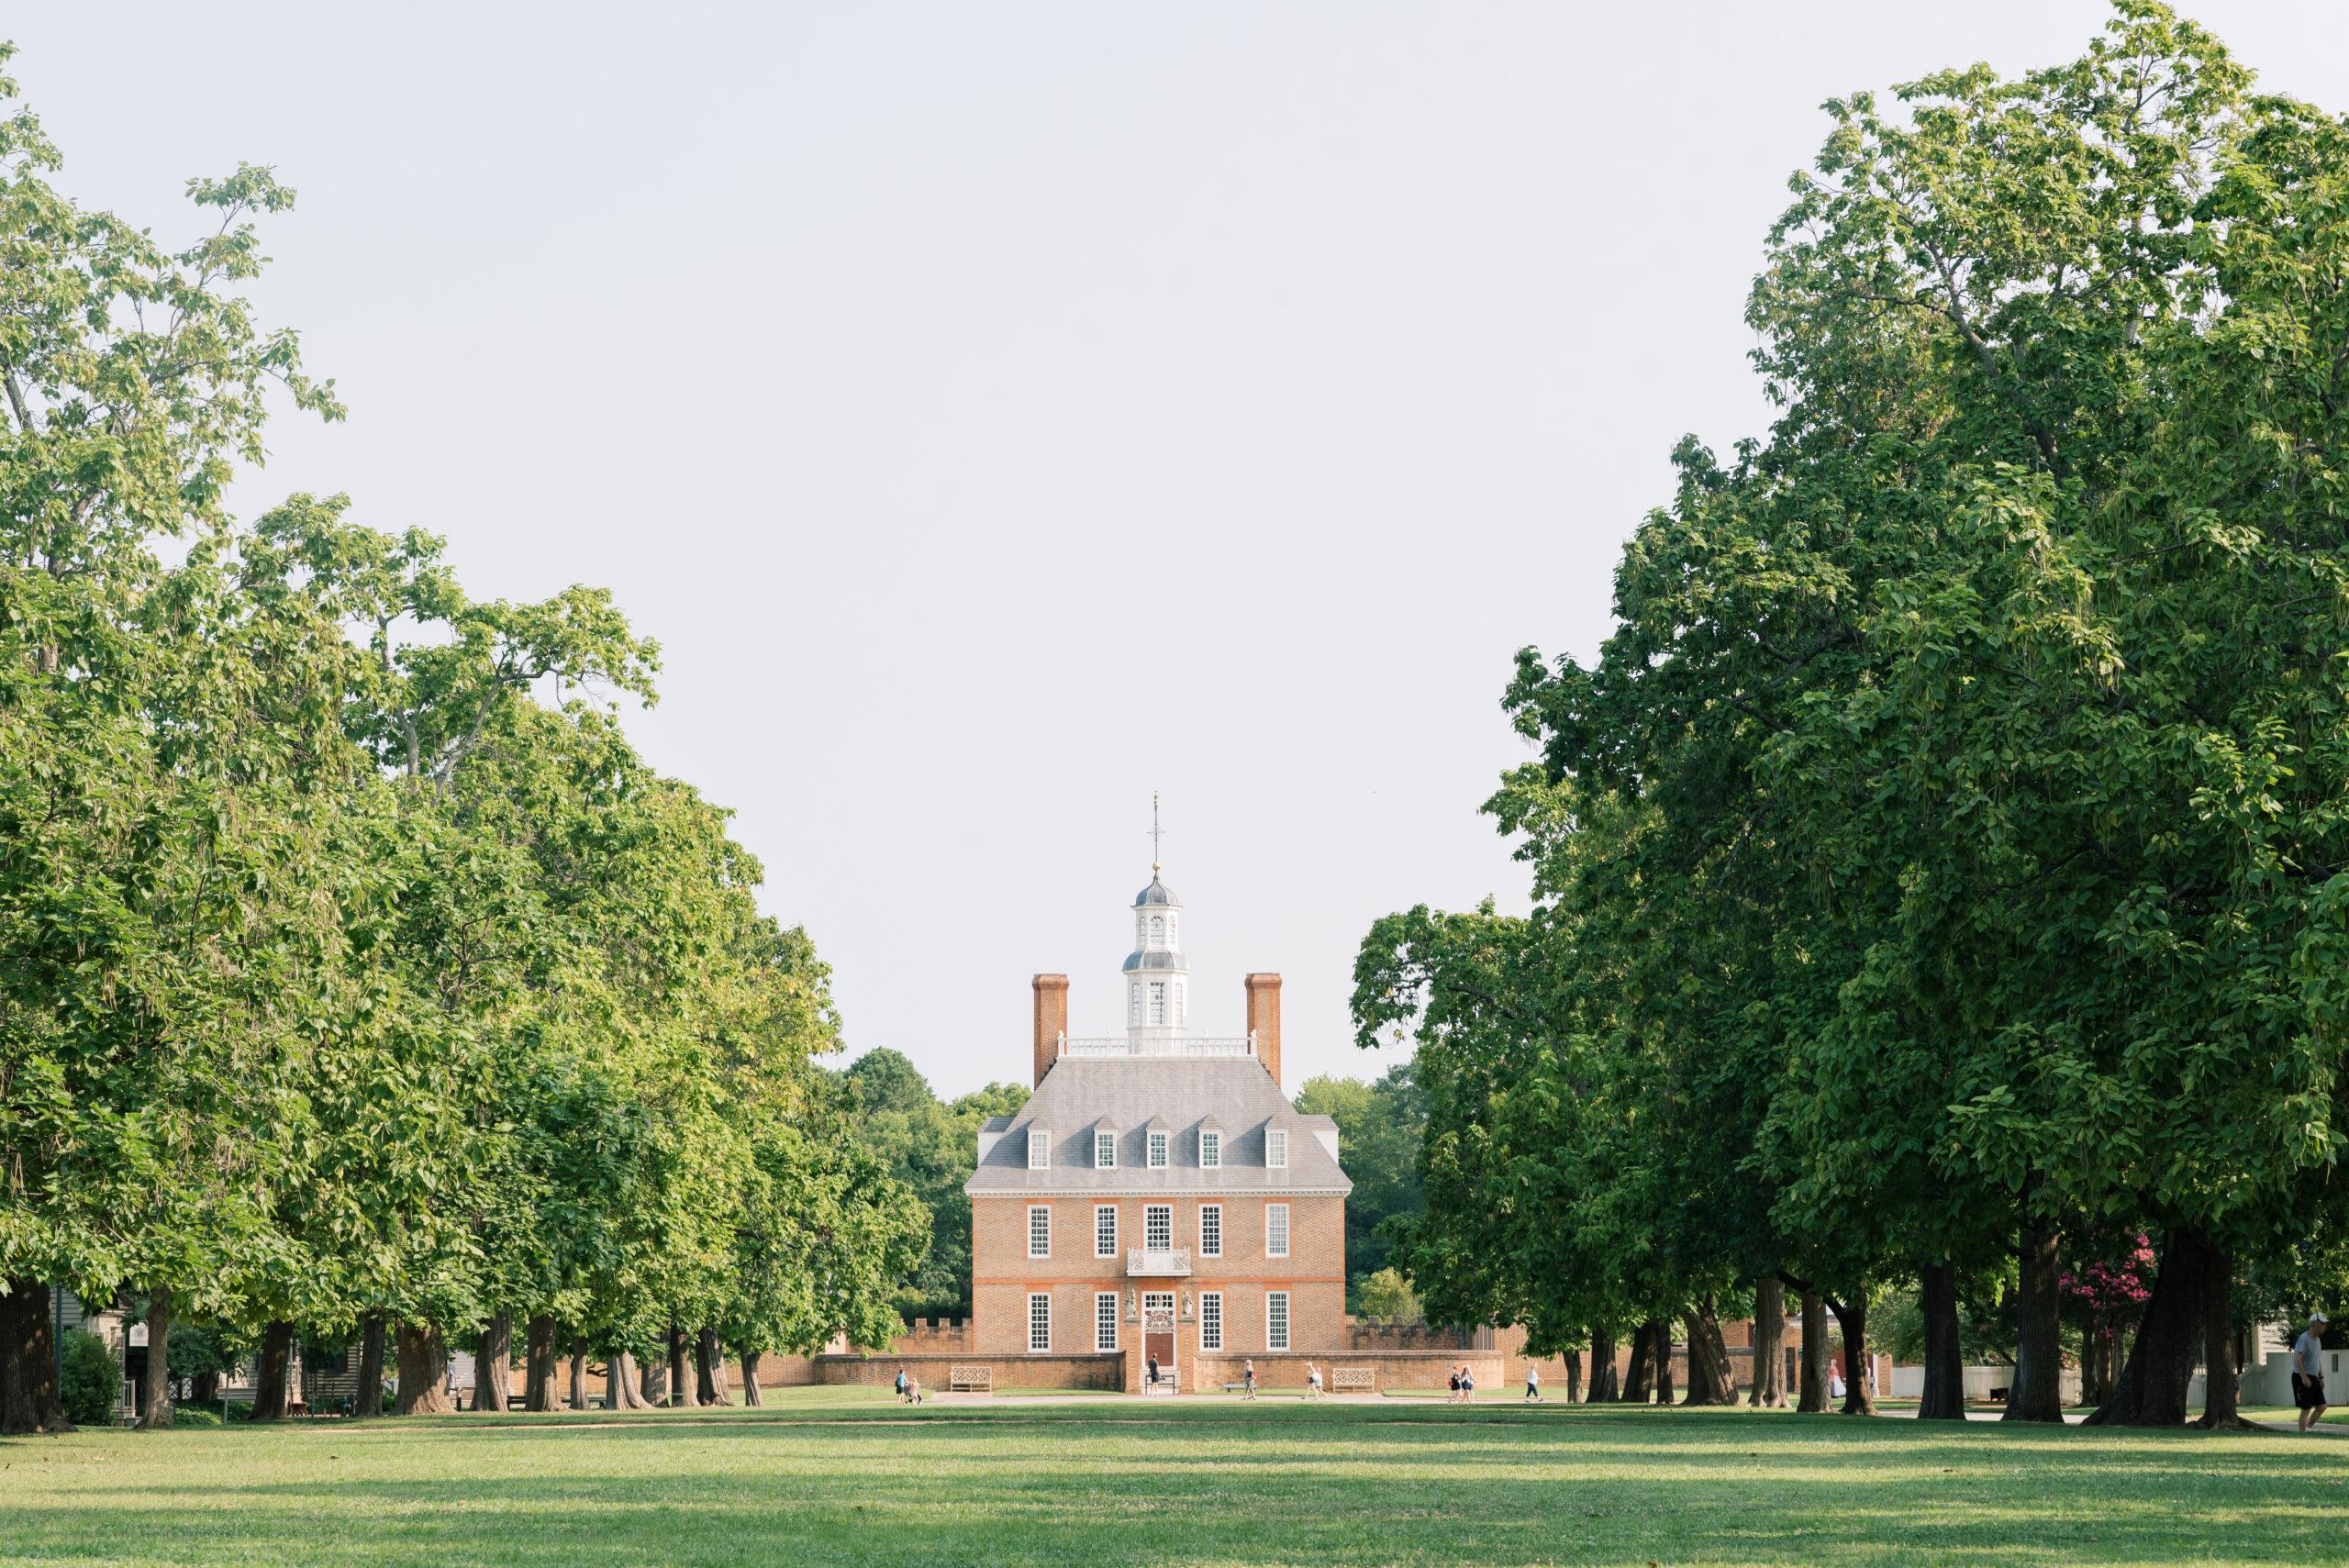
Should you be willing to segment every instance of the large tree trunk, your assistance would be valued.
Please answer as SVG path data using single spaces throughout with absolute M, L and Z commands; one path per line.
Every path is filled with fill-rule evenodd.
M 1590 1403 L 1617 1402 L 1622 1397 L 1622 1387 L 1617 1365 L 1617 1345 L 1610 1329 L 1596 1328 L 1592 1336 L 1592 1368 L 1588 1399 Z
M 2256 1429 L 2240 1417 L 2238 1407 L 2239 1388 L 2235 1340 L 2232 1319 L 2232 1254 L 2211 1246 L 2205 1260 L 2203 1297 L 2206 1390 L 2204 1415 L 2196 1424 L 2207 1429 Z
M 2002 1421 L 2062 1423 L 2061 1364 L 2058 1279 L 2058 1236 L 2054 1225 L 2025 1215 L 2018 1230 L 2019 1279 L 2017 1298 L 2018 1344 L 2016 1373 Z
M 1956 1274 L 1954 1262 L 1921 1264 L 1920 1271 L 1920 1295 L 1924 1333 L 1923 1385 L 1917 1418 L 1963 1420 L 1965 1417 L 1956 1292 Z
M 643 1376 L 629 1352 L 619 1351 L 607 1355 L 607 1408 L 616 1410 L 638 1410 L 651 1407 L 643 1380 Z
M 575 1336 L 570 1363 L 568 1396 L 571 1409 L 584 1412 L 588 1407 L 587 1380 L 587 1346 L 584 1336 Z
M 1696 1406 L 1709 1405 L 1733 1406 L 1737 1401 L 1734 1376 L 1716 1314 L 1714 1297 L 1709 1295 L 1683 1314 L 1687 1333 L 1689 1385 L 1686 1404 Z
M 512 1316 L 510 1311 L 502 1311 L 483 1320 L 475 1361 L 475 1411 L 503 1412 L 511 1408 L 510 1369 L 512 1359 Z
M 1653 1348 L 1657 1336 L 1651 1334 L 1652 1323 L 1642 1322 L 1634 1329 L 1631 1350 L 1630 1362 L 1620 1396 L 1622 1402 L 1648 1403 L 1653 1396 L 1654 1365 Z
M 1671 1354 L 1672 1347 L 1668 1319 L 1652 1319 L 1650 1324 L 1657 1403 L 1669 1406 L 1675 1402 L 1675 1390 Z
M 696 1340 L 697 1394 L 701 1404 L 707 1407 L 724 1407 L 731 1404 L 725 1348 L 715 1328 L 706 1327 L 698 1332 Z
M 2187 1419 L 2187 1401 L 2193 1369 L 2203 1350 L 2206 1269 L 2211 1265 L 2211 1249 L 2199 1228 L 2178 1225 L 2165 1236 L 2154 1285 L 2129 1355 L 2109 1400 L 2083 1424 L 2182 1427 Z
M 527 1320 L 525 1408 L 531 1412 L 547 1413 L 560 1410 L 557 1391 L 558 1362 L 556 1345 L 556 1319 L 550 1314 L 535 1314 Z
M 1866 1300 L 1865 1295 L 1856 1295 L 1849 1304 L 1839 1303 L 1833 1297 L 1824 1297 L 1827 1305 L 1835 1315 L 1842 1332 L 1844 1378 L 1846 1383 L 1846 1396 L 1841 1413 L 1851 1416 L 1872 1416 L 1876 1413 L 1866 1380 Z
M 643 1364 L 639 1384 L 644 1408 L 662 1407 L 669 1403 L 669 1376 L 666 1362 L 657 1358 Z
M 376 1417 L 382 1413 L 383 1377 L 384 1359 L 385 1321 L 383 1313 L 370 1313 L 362 1320 L 362 1353 L 354 1405 L 354 1415 L 363 1418 Z
M 1582 1402 L 1582 1350 L 1577 1346 L 1569 1349 L 1563 1357 L 1566 1382 L 1566 1403 L 1574 1404 Z
M 52 1288 L 37 1279 L 11 1278 L 6 1281 L 6 1295 L 0 1296 L 0 1434 L 17 1435 L 73 1429 L 64 1418 L 57 1375 L 58 1347 L 54 1333 Z
M 145 1319 L 150 1334 L 143 1384 L 144 1409 L 138 1423 L 141 1429 L 157 1429 L 173 1426 L 176 1415 L 170 1397 L 168 1358 L 171 1291 L 165 1286 L 153 1290 Z
M 763 1401 L 757 1373 L 761 1351 L 745 1346 L 740 1349 L 739 1355 L 744 1395 L 743 1403 L 746 1407 L 763 1407 Z
M 399 1416 L 449 1414 L 456 1407 L 448 1389 L 449 1354 L 444 1338 L 439 1327 L 402 1318 L 397 1327 L 398 1388 L 395 1409 Z
M 1787 1403 L 1783 1349 L 1785 1307 L 1783 1284 L 1774 1277 L 1756 1281 L 1753 1340 L 1753 1363 L 1750 1402 L 1755 1407 L 1784 1408 Z
M 268 1322 L 257 1354 L 253 1421 L 280 1420 L 287 1416 L 289 1364 L 294 1326 L 284 1321 Z
M 679 1407 L 689 1406 L 694 1402 L 688 1377 L 688 1336 L 680 1324 L 673 1321 L 668 1329 L 667 1350 L 669 1397 L 672 1404 Z
M 1828 1370 L 1829 1356 L 1826 1315 L 1820 1294 L 1815 1291 L 1803 1291 L 1800 1296 L 1802 1337 L 1800 1362 L 1798 1413 L 1825 1413 L 1830 1395 Z

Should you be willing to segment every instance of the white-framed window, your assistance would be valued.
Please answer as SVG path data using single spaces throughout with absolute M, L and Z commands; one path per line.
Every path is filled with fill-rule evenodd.
M 1095 1207 L 1095 1227 L 1096 1256 L 1101 1258 L 1115 1257 L 1118 1250 L 1118 1207 L 1113 1205 L 1099 1205 Z
M 1030 1293 L 1028 1296 L 1029 1322 L 1029 1351 L 1033 1352 L 1050 1351 L 1051 1347 L 1051 1298 L 1048 1293 Z
M 1153 1027 L 1163 1027 L 1166 1022 L 1166 984 L 1163 981 L 1152 981 L 1148 984 L 1149 1006 L 1149 1023 Z
M 1117 1135 L 1111 1130 L 1097 1130 L 1095 1140 L 1095 1163 L 1097 1168 L 1114 1168 L 1117 1162 L 1116 1156 Z
M 1097 1351 L 1113 1351 L 1119 1350 L 1119 1296 L 1114 1292 L 1096 1293 L 1096 1348 Z
M 1169 1132 L 1154 1129 L 1148 1133 L 1148 1144 L 1147 1163 L 1150 1168 L 1160 1169 L 1166 1168 L 1169 1163 Z
M 1267 1292 L 1266 1302 L 1266 1344 L 1268 1351 L 1285 1351 L 1289 1349 L 1289 1318 L 1290 1293 L 1284 1291 Z
M 1201 1205 L 1198 1215 L 1199 1249 L 1202 1256 L 1211 1258 L 1222 1256 L 1222 1229 L 1223 1207 L 1219 1204 Z
M 1051 1256 L 1051 1209 L 1049 1206 L 1029 1206 L 1028 1210 L 1028 1254 L 1030 1258 L 1043 1259 Z
M 1171 1252 L 1173 1246 L 1172 1205 L 1146 1205 L 1145 1209 L 1145 1227 L 1144 1248 L 1147 1252 Z
M 1288 1165 L 1287 1134 L 1285 1129 L 1268 1129 L 1265 1135 L 1265 1163 L 1268 1168 L 1285 1168 Z
M 1186 983 L 1178 977 L 1173 983 L 1172 1011 L 1172 1025 L 1177 1028 L 1185 1027 L 1186 1008 Z
M 1030 1169 L 1044 1169 L 1050 1167 L 1050 1131 L 1039 1129 L 1031 1129 L 1028 1135 L 1028 1163 Z
M 1166 917 L 1166 936 L 1168 948 L 1179 947 L 1179 915 L 1170 912 Z
M 1152 916 L 1150 922 L 1149 946 L 1152 949 L 1163 949 L 1165 944 L 1165 921 L 1163 917 Z
M 1203 1351 L 1220 1351 L 1223 1348 L 1223 1295 L 1219 1292 L 1203 1292 L 1199 1298 L 1199 1345 Z
M 1136 945 L 1138 949 L 1145 946 L 1147 939 L 1147 917 L 1138 912 L 1136 917 Z
M 1141 1021 L 1141 986 L 1140 982 L 1130 983 L 1130 1026 L 1139 1026 Z
M 1217 1169 L 1220 1167 L 1221 1140 L 1219 1130 L 1202 1130 L 1199 1135 L 1199 1148 L 1200 1164 L 1203 1169 Z
M 1265 1211 L 1265 1253 L 1268 1258 L 1284 1258 L 1289 1255 L 1289 1228 L 1290 1206 L 1286 1203 L 1268 1203 Z

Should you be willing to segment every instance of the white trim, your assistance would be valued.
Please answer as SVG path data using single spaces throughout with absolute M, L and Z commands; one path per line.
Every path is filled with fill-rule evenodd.
M 1028 1134 L 1028 1169 L 1049 1169 L 1051 1164 L 1050 1131 L 1046 1129 L 1031 1128 Z
M 1030 1292 L 1028 1296 L 1028 1353 L 1049 1353 L 1051 1347 L 1051 1296 L 1049 1292 Z M 1038 1316 L 1039 1303 L 1041 1307 L 1042 1345 L 1037 1343 L 1039 1324 Z
M 1220 1291 L 1200 1293 L 1199 1348 L 1202 1352 L 1220 1353 L 1223 1350 L 1224 1329 L 1223 1317 L 1224 1293 Z M 1208 1333 L 1211 1324 L 1214 1331 L 1213 1343 L 1208 1342 Z
M 1265 1297 L 1265 1340 L 1268 1352 L 1287 1352 L 1291 1347 L 1293 1329 L 1293 1304 L 1291 1292 L 1284 1291 L 1267 1291 Z M 1274 1332 L 1274 1306 L 1276 1300 L 1280 1305 L 1279 1336 L 1276 1341 Z
M 1114 1131 L 1097 1129 L 1094 1137 L 1094 1169 L 1116 1169 L 1118 1164 L 1116 1154 L 1117 1135 Z
M 1204 1129 L 1199 1133 L 1200 1146 L 1200 1169 L 1222 1169 L 1222 1135 L 1219 1129 Z M 1208 1147 L 1211 1140 L 1213 1148 Z
M 1114 1204 L 1096 1204 L 1093 1208 L 1093 1227 L 1094 1256 L 1097 1259 L 1118 1257 L 1119 1206 Z M 1102 1221 L 1105 1215 L 1108 1218 L 1108 1245 L 1104 1247 Z
M 1290 1204 L 1281 1203 L 1266 1203 L 1264 1218 L 1264 1254 L 1266 1258 L 1285 1259 L 1290 1255 Z M 1275 1212 L 1278 1216 L 1279 1247 L 1276 1251 L 1273 1246 Z
M 1270 1128 L 1265 1132 L 1265 1165 L 1267 1169 L 1286 1169 L 1289 1163 L 1287 1129 L 1281 1128 Z
M 1166 1169 L 1171 1163 L 1171 1131 L 1152 1129 L 1146 1135 L 1146 1167 L 1152 1169 Z
M 1202 1257 L 1219 1258 L 1223 1256 L 1223 1204 L 1200 1204 L 1198 1211 L 1199 1252 Z M 1208 1224 L 1207 1217 L 1211 1211 L 1214 1217 L 1213 1227 L 1213 1247 L 1208 1246 Z
M 1119 1299 L 1118 1292 L 1095 1292 L 1095 1338 L 1097 1353 L 1120 1351 L 1118 1307 Z M 1102 1342 L 1102 1330 L 1106 1325 L 1108 1337 L 1108 1343 Z
M 1027 1256 L 1030 1259 L 1049 1259 L 1051 1255 L 1052 1225 L 1051 1221 L 1052 1208 L 1051 1205 L 1027 1205 L 1028 1245 Z M 1043 1217 L 1042 1237 L 1043 1248 L 1041 1251 L 1037 1251 L 1037 1218 L 1040 1214 Z

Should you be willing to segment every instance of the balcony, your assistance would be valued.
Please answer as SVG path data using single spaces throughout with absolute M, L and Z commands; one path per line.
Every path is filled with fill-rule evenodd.
M 1144 1249 L 1129 1249 L 1127 1255 L 1127 1272 L 1130 1276 L 1188 1276 L 1192 1273 L 1190 1248 L 1179 1247 L 1164 1251 L 1152 1251 Z
M 1074 1058 L 1179 1057 L 1222 1057 L 1243 1058 L 1255 1056 L 1255 1042 L 1253 1033 L 1243 1037 L 1221 1038 L 1171 1036 L 1073 1038 L 1063 1035 L 1058 1038 L 1058 1056 Z

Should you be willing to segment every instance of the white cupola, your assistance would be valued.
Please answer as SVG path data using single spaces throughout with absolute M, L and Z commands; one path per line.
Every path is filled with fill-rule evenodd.
M 1159 865 L 1152 863 L 1153 880 L 1133 900 L 1134 950 L 1124 962 L 1122 975 L 1130 1040 L 1177 1038 L 1186 1033 L 1188 964 L 1181 948 L 1181 904 L 1158 878 Z

